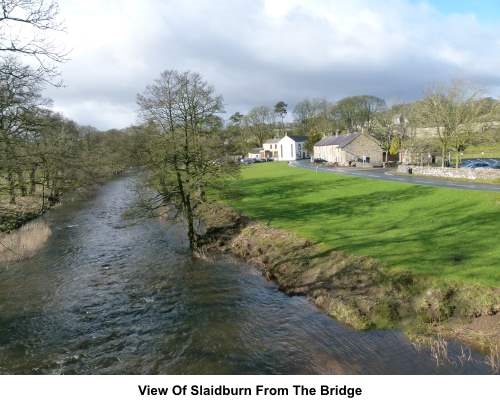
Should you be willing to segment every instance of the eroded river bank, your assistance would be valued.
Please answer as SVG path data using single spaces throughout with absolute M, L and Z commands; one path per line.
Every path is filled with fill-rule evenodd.
M 491 373 L 483 355 L 448 341 L 449 360 L 438 364 L 430 349 L 415 347 L 401 332 L 392 330 L 354 331 L 322 313 L 304 297 L 288 297 L 252 267 L 224 255 L 213 262 L 193 259 L 189 254 L 182 230 L 176 225 L 161 224 L 157 219 L 125 219 L 123 214 L 135 204 L 134 177 L 117 179 L 104 186 L 92 200 L 70 203 L 49 213 L 47 217 L 53 232 L 46 246 L 33 259 L 0 267 L 0 373 L 128 374 L 165 373 L 175 374 L 262 373 L 367 373 Z

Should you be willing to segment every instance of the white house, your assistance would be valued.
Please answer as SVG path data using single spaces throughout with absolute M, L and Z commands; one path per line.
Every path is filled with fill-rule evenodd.
M 280 140 L 279 138 L 274 138 L 276 139 L 269 139 L 265 141 L 264 141 L 263 145 L 264 155 L 265 158 L 269 158 L 278 159 L 278 144 Z
M 307 140 L 307 136 L 300 136 L 286 135 L 277 142 L 278 155 L 278 160 L 285 161 L 295 160 L 308 158 L 309 154 L 305 148 L 305 143 Z
M 335 163 L 339 165 L 346 166 L 358 162 L 367 163 L 373 165 L 380 165 L 383 161 L 383 151 L 378 141 L 371 135 L 363 133 L 353 133 L 345 135 L 329 136 L 322 139 L 314 145 L 314 159 L 322 159 L 330 163 Z
M 262 148 L 252 148 L 248 153 L 247 157 L 251 159 L 261 159 L 262 156 L 264 152 Z

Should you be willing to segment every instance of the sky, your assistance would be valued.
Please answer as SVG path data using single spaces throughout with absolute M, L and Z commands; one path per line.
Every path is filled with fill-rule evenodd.
M 333 101 L 349 95 L 370 94 L 385 98 L 390 104 L 420 98 L 429 86 L 455 79 L 472 80 L 496 97 L 500 94 L 500 7 L 497 0 L 443 0 L 429 1 L 407 0 L 230 0 L 58 0 L 67 32 L 60 38 L 66 49 L 71 50 L 70 60 L 61 66 L 64 88 L 47 88 L 46 93 L 53 101 L 53 108 L 83 125 L 91 125 L 100 129 L 121 128 L 137 123 L 136 96 L 164 70 L 171 69 L 197 71 L 224 97 L 226 116 L 238 111 L 245 113 L 255 105 L 273 105 L 280 100 L 287 102 L 291 111 L 295 103 L 305 98 L 320 97 Z

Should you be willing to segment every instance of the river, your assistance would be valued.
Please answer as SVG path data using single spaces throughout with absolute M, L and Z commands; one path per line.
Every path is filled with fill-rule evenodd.
M 123 215 L 136 203 L 136 178 L 132 176 L 115 180 L 102 187 L 93 198 L 65 204 L 46 215 L 54 233 L 49 242 L 33 259 L 7 266 L 0 264 L 0 374 L 314 374 L 320 373 L 379 374 L 490 373 L 483 357 L 472 351 L 466 362 L 459 344 L 449 342 L 450 361 L 438 364 L 429 349 L 416 349 L 401 332 L 392 330 L 359 332 L 345 326 L 322 313 L 303 297 L 288 297 L 252 267 L 226 256 L 209 261 L 190 258 L 181 225 L 159 223 L 157 218 L 129 219 Z

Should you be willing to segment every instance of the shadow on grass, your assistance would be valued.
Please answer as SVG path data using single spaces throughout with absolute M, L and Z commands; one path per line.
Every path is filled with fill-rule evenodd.
M 334 250 L 342 250 L 375 257 L 385 263 L 398 268 L 414 270 L 424 274 L 462 279 L 473 279 L 500 284 L 500 254 L 497 235 L 500 216 L 497 210 L 477 210 L 477 201 L 445 199 L 440 198 L 438 189 L 423 186 L 407 185 L 409 186 L 380 184 L 355 178 L 340 177 L 333 179 L 319 177 L 313 180 L 299 176 L 282 176 L 246 179 L 225 189 L 222 194 L 237 207 L 253 218 L 275 226 L 293 229 L 300 235 L 321 243 L 326 247 L 325 253 Z

